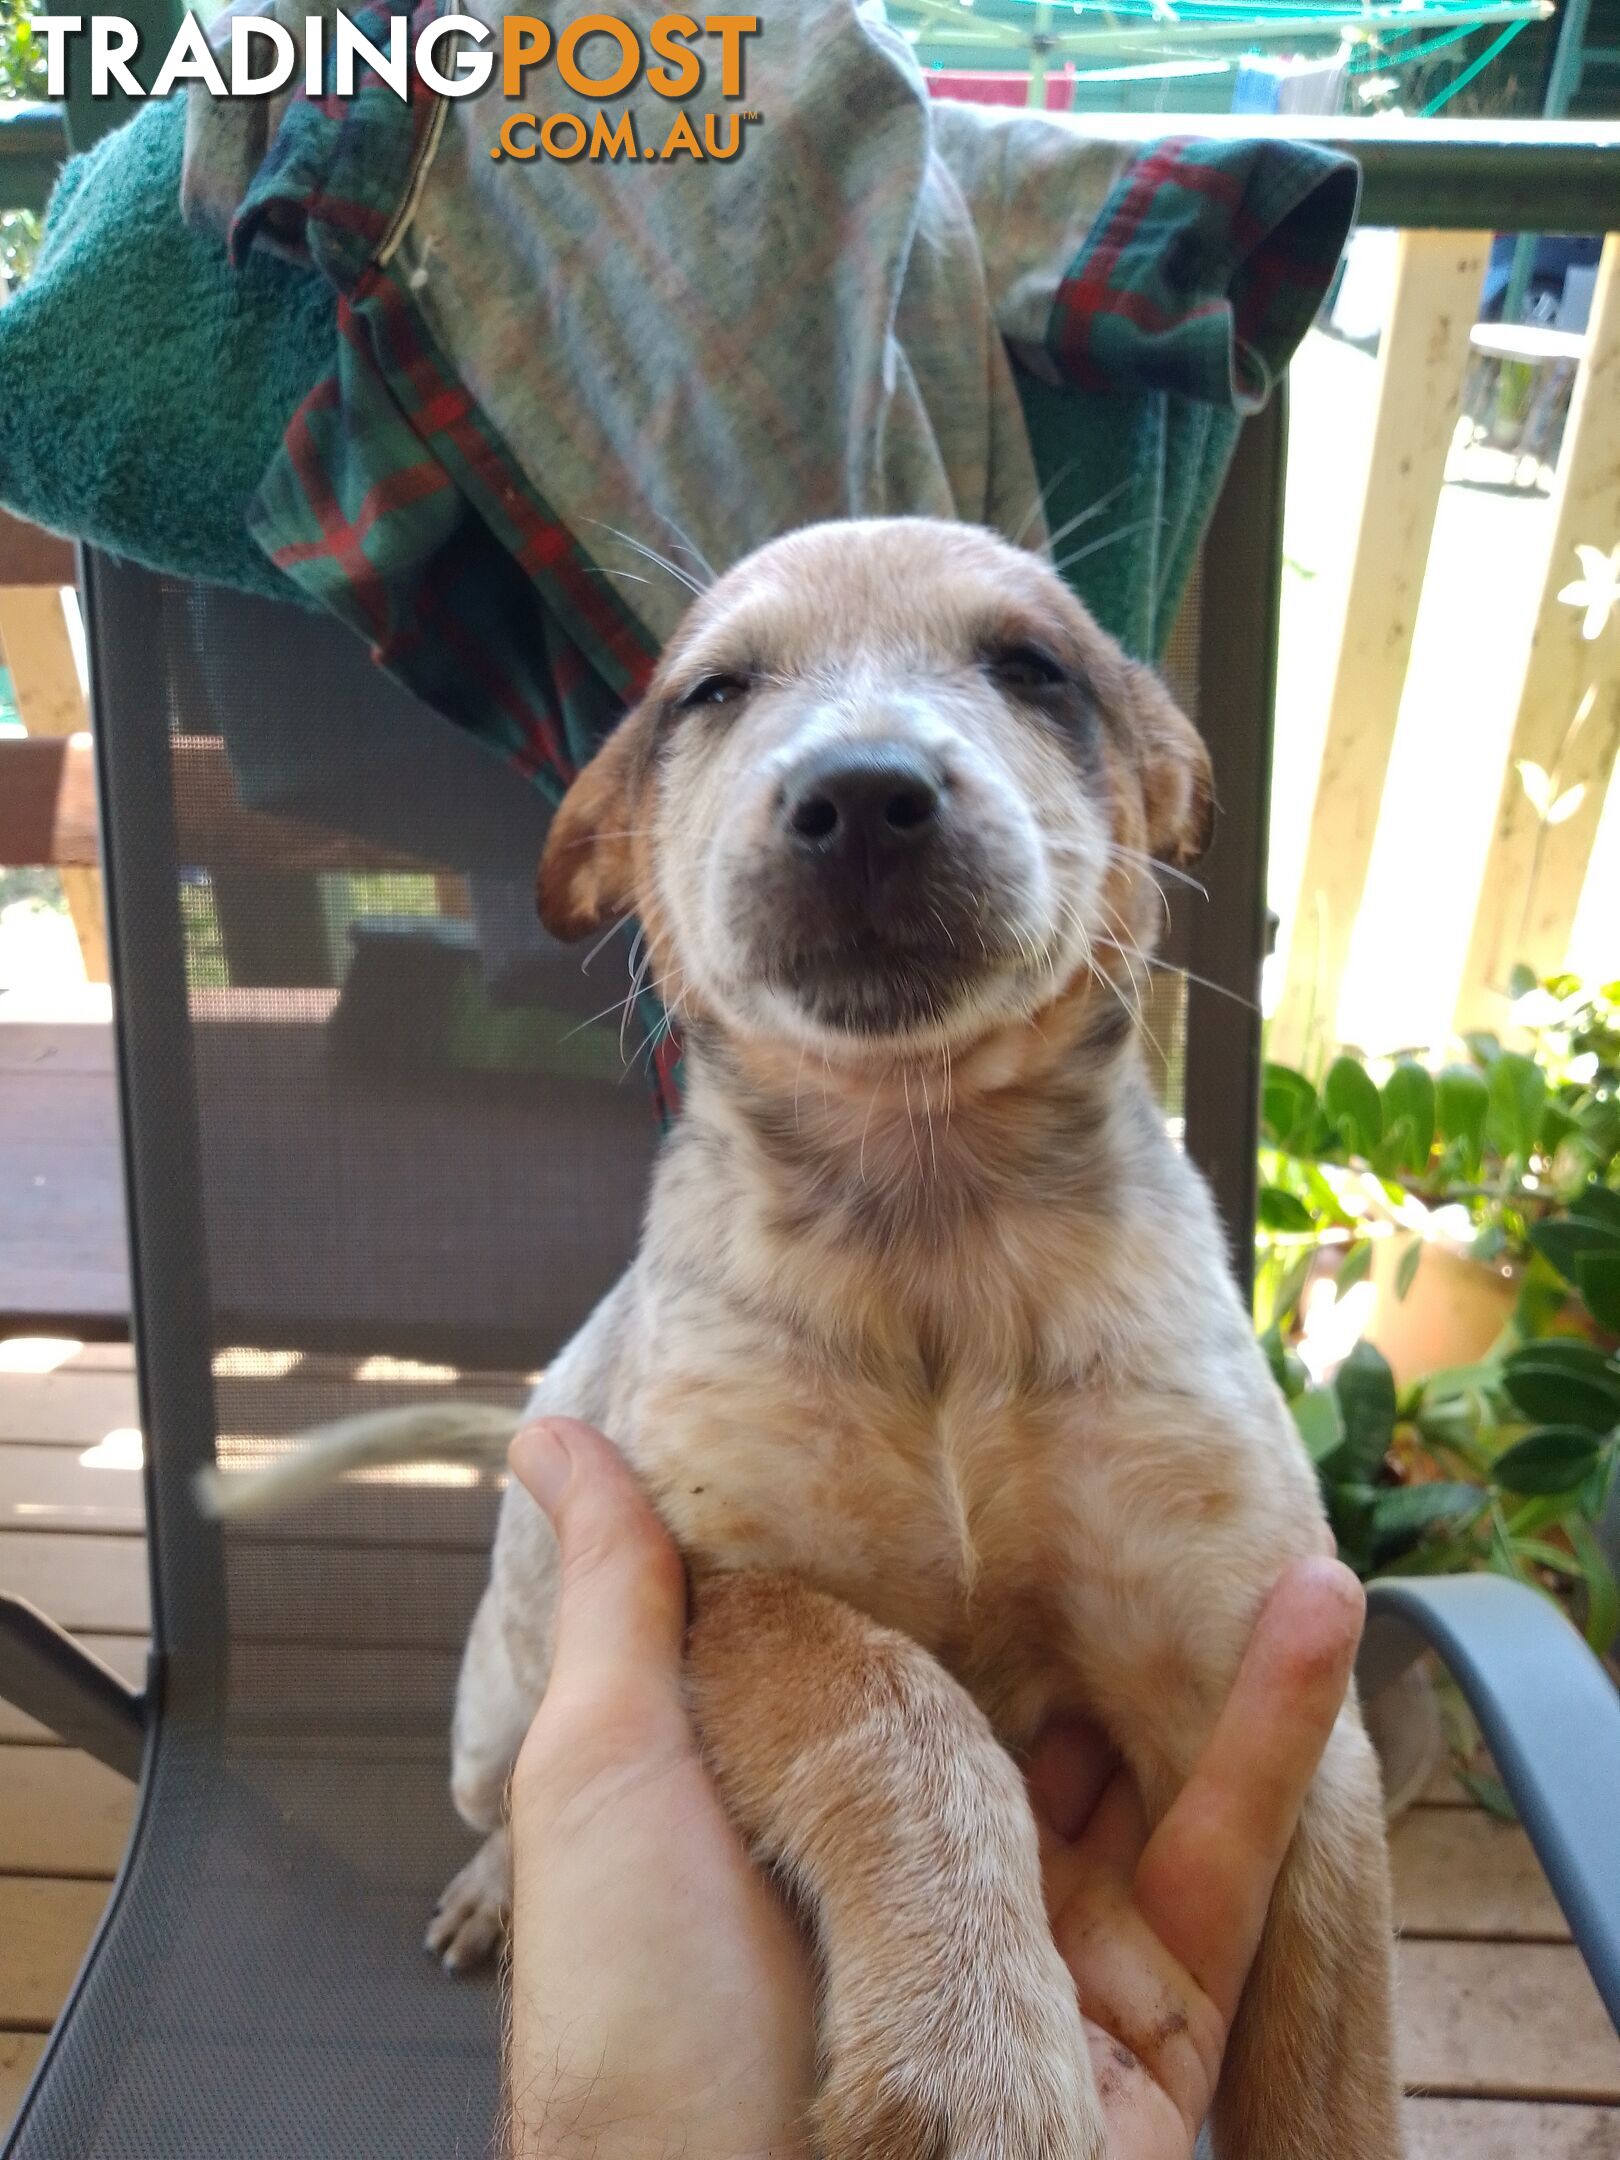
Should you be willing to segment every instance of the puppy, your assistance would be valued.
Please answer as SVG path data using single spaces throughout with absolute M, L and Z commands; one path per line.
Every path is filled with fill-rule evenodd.
M 660 1157 L 639 1257 L 549 1372 L 531 1408 L 586 1418 L 615 1437 L 678 1541 L 692 1572 L 691 1690 L 708 1759 L 737 1824 L 804 1902 L 824 1969 L 817 2145 L 829 2160 L 1092 2160 L 1102 2129 L 1073 1987 L 1048 1937 L 1031 1814 L 1012 1758 L 1055 1713 L 1086 1713 L 1112 1735 L 1157 1817 L 1209 1734 L 1263 1596 L 1284 1564 L 1327 1543 L 1315 1481 L 1235 1293 L 1208 1193 L 1166 1134 L 1137 1055 L 1133 970 L 1160 912 L 1153 870 L 1196 858 L 1212 820 L 1207 753 L 1152 673 L 1128 660 L 1043 562 L 979 530 L 898 519 L 811 527 L 756 552 L 692 606 L 641 702 L 578 778 L 557 813 L 539 872 L 540 914 L 557 936 L 582 939 L 632 911 L 685 1044 L 685 1113 Z M 1399 2150 L 1390 2035 L 1390 1915 L 1377 1776 L 1353 1704 L 1332 1738 L 1280 1885 L 1222 2078 L 1214 2131 L 1226 2160 L 1387 2160 Z M 465 1658 L 454 1722 L 454 1799 L 488 1843 L 449 1891 L 428 1939 L 454 1965 L 490 1948 L 508 1900 L 503 1793 L 547 1676 L 556 1558 L 543 1517 L 512 1486 Z

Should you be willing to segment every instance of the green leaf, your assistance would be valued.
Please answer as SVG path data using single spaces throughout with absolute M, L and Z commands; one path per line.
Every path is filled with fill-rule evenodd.
M 1620 1234 L 1605 1224 L 1572 1216 L 1554 1216 L 1532 1226 L 1529 1232 L 1530 1243 L 1552 1266 L 1565 1281 L 1579 1287 L 1579 1265 L 1587 1257 L 1620 1251 Z
M 1518 1547 L 1541 1531 L 1564 1523 L 1570 1516 L 1574 1503 L 1571 1495 L 1567 1492 L 1524 1501 L 1514 1506 L 1508 1518 L 1508 1532 L 1511 1539 Z
M 1310 1388 L 1290 1402 L 1289 1407 L 1306 1450 L 1313 1463 L 1320 1464 L 1337 1450 L 1344 1438 L 1344 1428 L 1337 1400 L 1331 1388 Z
M 1352 1151 L 1370 1157 L 1382 1135 L 1382 1110 L 1378 1090 L 1358 1059 L 1342 1054 L 1330 1067 L 1323 1085 L 1322 1102 L 1327 1115 Z
M 1477 1067 L 1487 1069 L 1501 1053 L 1500 1041 L 1494 1032 L 1482 1030 L 1465 1031 L 1462 1038 Z
M 1512 968 L 1509 978 L 1508 990 L 1510 999 L 1517 1001 L 1539 987 L 1539 979 L 1534 969 L 1523 963 L 1519 963 Z
M 1385 1124 L 1381 1139 L 1369 1158 L 1376 1174 L 1387 1182 L 1397 1181 L 1405 1167 L 1412 1140 L 1412 1126 L 1409 1118 L 1401 1117 Z
M 1389 1363 L 1370 1342 L 1359 1341 L 1339 1368 L 1332 1385 L 1344 1426 L 1342 1476 L 1372 1481 L 1393 1440 L 1397 1408 L 1395 1383 Z
M 1539 1135 L 1546 1095 L 1546 1078 L 1540 1066 L 1532 1059 L 1515 1052 L 1502 1051 L 1491 1062 L 1488 1074 L 1488 1099 L 1487 1138 L 1502 1157 L 1528 1161 Z
M 1401 1256 L 1395 1275 L 1395 1291 L 1397 1302 L 1404 1302 L 1412 1286 L 1423 1256 L 1423 1240 L 1414 1236 Z
M 1279 1325 L 1273 1322 L 1257 1339 L 1279 1390 L 1285 1389 L 1285 1362 L 1287 1354 Z
M 1611 1228 L 1620 1236 L 1620 1195 L 1595 1180 L 1569 1203 L 1569 1213 L 1581 1221 Z
M 1290 1067 L 1268 1060 L 1263 1069 L 1262 1094 L 1262 1132 L 1275 1145 L 1290 1153 L 1311 1152 L 1322 1113 L 1316 1090 L 1305 1075 Z
M 1336 1297 L 1343 1297 L 1347 1291 L 1363 1280 L 1368 1275 L 1372 1260 L 1372 1245 L 1370 1240 L 1362 1239 L 1349 1247 L 1336 1275 L 1335 1282 Z
M 1257 1206 L 1259 1224 L 1267 1230 L 1286 1233 L 1312 1232 L 1315 1226 L 1314 1218 L 1301 1200 L 1280 1186 L 1263 1184 L 1259 1190 Z
M 1298 1255 L 1282 1272 L 1274 1293 L 1273 1310 L 1274 1319 L 1281 1324 L 1292 1324 L 1297 1315 L 1298 1306 L 1315 1264 L 1315 1249 L 1309 1247 L 1296 1250 Z
M 1610 1366 L 1600 1350 L 1589 1344 L 1558 1344 L 1543 1338 L 1515 1350 L 1503 1362 L 1503 1383 L 1513 1404 L 1531 1421 L 1576 1425 L 1598 1435 L 1608 1434 L 1620 1420 L 1620 1371 Z
M 1533 1537 L 1516 1537 L 1509 1534 L 1512 1548 L 1519 1560 L 1552 1572 L 1566 1579 L 1579 1579 L 1582 1572 L 1580 1565 L 1571 1552 L 1542 1539 Z
M 1606 1654 L 1620 1633 L 1620 1584 L 1606 1550 L 1589 1523 L 1577 1516 L 1566 1525 L 1566 1532 L 1581 1568 L 1586 1595 L 1585 1631 L 1589 1644 L 1600 1655 Z
M 1380 1489 L 1372 1505 L 1372 1528 L 1379 1539 L 1414 1539 L 1441 1524 L 1457 1527 L 1476 1518 L 1488 1503 L 1488 1496 L 1472 1485 L 1459 1481 L 1439 1481 L 1429 1483 Z
M 1577 1286 L 1588 1310 L 1600 1326 L 1611 1333 L 1620 1333 L 1620 1251 L 1590 1252 L 1581 1257 L 1577 1265 Z
M 1443 1142 L 1457 1145 L 1462 1176 L 1476 1180 L 1481 1168 L 1485 1127 L 1489 1109 L 1489 1087 L 1481 1074 L 1467 1066 L 1454 1065 L 1446 1067 L 1436 1080 L 1436 1116 Z
M 1544 1339 L 1547 1331 L 1562 1319 L 1569 1302 L 1569 1289 L 1543 1256 L 1533 1251 L 1521 1281 L 1513 1318 L 1514 1331 L 1523 1339 Z
M 1551 1365 L 1561 1370 L 1587 1377 L 1612 1380 L 1620 1388 L 1620 1359 L 1582 1337 L 1560 1335 L 1545 1337 L 1521 1344 L 1509 1352 L 1503 1362 L 1506 1369 L 1520 1363 Z
M 1287 1400 L 1291 1401 L 1302 1393 L 1309 1383 L 1307 1369 L 1297 1355 L 1286 1347 L 1279 1324 L 1273 1323 L 1258 1339 L 1277 1386 Z
M 1477 1444 L 1479 1431 L 1489 1418 L 1489 1409 L 1480 1395 L 1473 1391 L 1432 1401 L 1420 1399 L 1413 1421 L 1430 1450 L 1443 1449 L 1459 1454 L 1472 1463 L 1482 1462 Z
M 1404 1120 L 1406 1131 L 1399 1166 L 1417 1175 L 1427 1168 L 1435 1137 L 1436 1093 L 1433 1078 L 1423 1066 L 1412 1060 L 1401 1060 L 1391 1071 L 1382 1090 L 1382 1114 L 1385 1133 Z
M 1375 1543 L 1371 1535 L 1372 1508 L 1377 1496 L 1377 1488 L 1364 1482 L 1333 1482 L 1319 1465 L 1319 1473 L 1324 1483 L 1324 1497 L 1341 1558 L 1364 1578 L 1375 1566 Z
M 1576 1119 L 1555 1099 L 1549 1097 L 1544 1106 L 1538 1137 L 1538 1147 L 1543 1154 L 1551 1159 L 1563 1144 L 1580 1131 Z
M 1495 1483 L 1508 1492 L 1530 1496 L 1574 1492 L 1597 1459 L 1601 1444 L 1589 1430 L 1573 1425 L 1548 1425 L 1533 1432 L 1498 1456 L 1492 1470 Z
M 1512 1799 L 1500 1778 L 1490 1774 L 1477 1772 L 1454 1762 L 1454 1774 L 1461 1785 L 1487 1812 L 1506 1823 L 1516 1824 L 1519 1819 Z

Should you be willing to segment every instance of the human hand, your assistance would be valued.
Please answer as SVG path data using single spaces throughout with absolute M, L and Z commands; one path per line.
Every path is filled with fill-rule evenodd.
M 616 1450 L 587 1426 L 554 1419 L 517 1436 L 512 1467 L 553 1521 L 564 1573 L 553 1676 L 513 1777 L 512 1814 L 515 1877 L 509 2078 L 514 2160 L 660 2160 L 674 2146 L 691 2160 L 802 2160 L 814 2069 L 814 1986 L 810 1959 L 794 1922 L 733 1831 L 704 1768 L 686 1709 L 680 1665 L 687 1604 L 680 1560 Z M 1070 1726 L 1047 1735 L 1029 1767 L 1054 1934 L 1081 1992 L 1114 2160 L 1187 2160 L 1213 2094 L 1225 2040 L 1296 1816 L 1345 1693 L 1362 1617 L 1360 1586 L 1336 1561 L 1307 1560 L 1287 1571 L 1262 1612 L 1231 1695 L 1187 1787 L 1151 1838 L 1134 1788 L 1098 1735 Z
M 1281 1577 L 1261 1611 L 1230 1694 L 1185 1787 L 1152 1833 L 1136 1788 L 1100 1734 L 1069 1724 L 1045 1735 L 1026 1772 L 1042 1840 L 1043 1873 L 1056 1944 L 1077 1983 L 1113 2160 L 1187 2160 L 1212 2103 L 1231 2023 L 1261 1936 L 1271 1895 L 1312 1779 L 1345 1698 L 1366 1608 L 1362 1588 L 1347 1568 L 1325 1556 L 1295 1562 Z
M 513 1469 L 551 1519 L 561 1547 L 562 1581 L 552 1678 L 514 1772 L 511 1801 L 514 1877 L 508 2077 L 512 2160 L 745 2160 L 801 2160 L 814 2078 L 814 1980 L 800 1930 L 732 1827 L 701 1760 L 685 1701 L 682 1664 L 688 1598 L 681 1560 L 616 1449 L 590 1427 L 558 1418 L 519 1433 L 510 1452 Z

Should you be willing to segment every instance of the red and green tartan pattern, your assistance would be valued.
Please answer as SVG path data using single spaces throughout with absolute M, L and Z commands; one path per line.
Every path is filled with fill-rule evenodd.
M 1057 291 L 1047 338 L 1047 350 L 1066 378 L 1084 389 L 1152 388 L 1249 413 L 1263 407 L 1328 292 L 1356 206 L 1360 175 L 1352 164 L 1305 142 L 1166 138 L 1141 156 L 1123 173 Z
M 640 625 L 591 567 L 440 354 L 397 271 L 378 258 L 427 144 L 434 102 L 416 77 L 408 106 L 365 71 L 353 97 L 295 100 L 233 223 L 230 246 L 239 261 L 259 238 L 297 246 L 336 288 L 337 365 L 302 404 L 249 513 L 250 530 L 269 558 L 313 600 L 364 636 L 376 660 L 434 708 L 493 745 L 555 798 L 639 691 L 657 656 Z M 356 10 L 356 25 L 381 45 L 388 35 L 385 9 Z M 440 0 L 423 0 L 412 30 L 439 13 Z

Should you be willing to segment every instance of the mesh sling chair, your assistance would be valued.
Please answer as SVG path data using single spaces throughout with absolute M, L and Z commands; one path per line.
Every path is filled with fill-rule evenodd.
M 632 1244 L 654 1129 L 635 1074 L 617 1088 L 617 1023 L 592 1020 L 617 989 L 527 931 L 498 999 L 490 992 L 492 893 L 528 880 L 544 816 L 534 796 L 373 672 L 345 632 L 303 614 L 89 557 L 84 568 L 116 977 L 153 1590 L 152 1682 L 137 1702 L 38 1617 L 12 1607 L 0 1632 L 0 1692 L 142 1782 L 136 1830 L 104 1923 L 4 2150 L 14 2160 L 276 2160 L 350 2152 L 429 2156 L 486 2151 L 497 2113 L 498 2007 L 493 1985 L 447 1981 L 419 1949 L 427 1908 L 469 1846 L 446 1798 L 446 1729 L 456 1656 L 484 1575 L 494 1483 L 464 1469 L 353 1480 L 279 1520 L 220 1528 L 197 1515 L 189 1488 L 198 1466 L 259 1456 L 305 1425 L 443 1385 L 511 1401 L 613 1277 Z M 1268 725 L 1280 546 L 1281 414 L 1249 423 L 1167 664 L 1210 740 L 1225 817 L 1208 862 L 1209 906 L 1176 904 L 1172 952 L 1223 992 L 1165 978 L 1151 1016 L 1167 1108 L 1216 1184 L 1238 1256 L 1248 1251 L 1259 1051 L 1257 1012 Z M 476 875 L 477 932 L 368 828 L 336 730 L 322 789 L 297 822 L 254 838 L 221 797 L 220 716 L 247 703 L 271 731 L 364 709 L 409 748 L 404 822 L 447 801 L 477 808 L 440 842 L 439 866 Z M 1511 1705 L 1490 1734 L 1587 1950 L 1615 1973 L 1616 1830 L 1558 1790 L 1537 1818 L 1549 1750 L 1514 1752 Z M 1541 1709 L 1582 1690 L 1595 1771 L 1601 1674 L 1551 1613 Z M 1379 1654 L 1390 1671 L 1445 1620 L 1418 1603 L 1389 1618 Z M 1485 1664 L 1452 1650 L 1482 1703 L 1505 1701 Z M 1620 1714 L 1613 1714 L 1609 1789 L 1620 1779 Z

